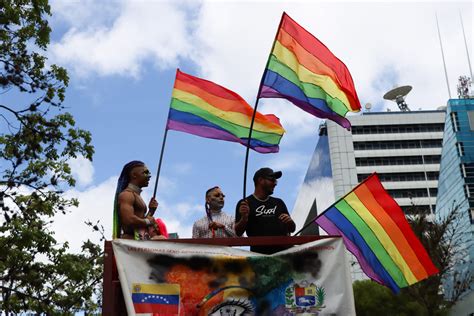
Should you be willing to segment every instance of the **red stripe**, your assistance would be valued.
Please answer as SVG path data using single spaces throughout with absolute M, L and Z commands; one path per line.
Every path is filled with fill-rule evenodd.
M 178 69 L 174 86 L 174 89 L 188 92 L 204 100 L 211 105 L 224 111 L 238 112 L 248 116 L 251 118 L 254 110 L 241 96 L 234 92 L 210 81 L 187 74 Z M 272 114 L 263 114 L 257 111 L 255 117 L 256 121 L 266 125 L 269 128 L 282 128 L 279 118 Z M 272 126 L 275 123 L 278 127 Z
M 240 96 L 236 93 L 232 91 L 214 83 L 210 81 L 192 76 L 183 72 L 182 73 L 178 68 L 176 76 L 176 80 L 182 81 L 198 87 L 203 90 L 222 98 L 230 100 L 243 102 L 246 104 L 248 103 Z
M 439 271 L 434 265 L 431 259 L 420 241 L 414 233 L 405 217 L 404 213 L 400 207 L 390 195 L 385 190 L 380 182 L 379 177 L 375 174 L 365 181 L 365 185 L 367 186 L 378 203 L 387 213 L 392 219 L 395 224 L 399 227 L 414 251 L 429 276 L 438 273 Z
M 136 313 L 158 313 L 163 314 L 177 314 L 179 310 L 179 306 L 177 305 L 162 304 L 140 303 L 134 303 L 134 308 Z
M 315 37 L 287 15 L 286 13 L 283 13 L 281 28 L 292 37 L 304 48 L 310 53 L 334 71 L 337 76 L 338 81 L 341 85 L 341 89 L 345 92 L 349 100 L 352 110 L 360 110 L 361 106 L 355 88 L 352 77 L 346 65 L 340 60 L 321 42 Z

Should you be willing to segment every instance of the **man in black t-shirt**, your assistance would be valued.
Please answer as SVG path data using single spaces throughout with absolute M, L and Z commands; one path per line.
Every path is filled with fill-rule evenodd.
M 295 224 L 291 218 L 284 202 L 278 198 L 271 197 L 278 180 L 282 175 L 281 171 L 274 172 L 271 168 L 261 168 L 255 174 L 253 178 L 255 189 L 254 193 L 237 203 L 235 219 L 236 223 L 235 227 L 236 233 L 240 237 L 245 231 L 249 237 L 258 236 L 286 236 L 295 231 Z M 251 251 L 267 254 L 271 254 L 289 248 L 284 246 L 252 246 Z

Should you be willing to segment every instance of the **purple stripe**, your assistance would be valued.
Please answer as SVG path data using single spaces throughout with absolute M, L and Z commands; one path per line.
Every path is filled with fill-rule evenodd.
M 367 276 L 380 284 L 384 285 L 383 282 L 373 270 L 355 244 L 348 238 L 328 219 L 324 216 L 319 216 L 315 222 L 319 225 L 330 235 L 340 235 L 343 239 L 346 247 L 357 259 L 362 269 Z
M 312 105 L 308 103 L 295 98 L 291 96 L 286 94 L 282 94 L 276 90 L 271 87 L 263 85 L 260 93 L 259 98 L 283 98 L 288 100 L 305 111 L 317 117 L 329 119 L 334 121 L 338 124 L 347 129 L 350 129 L 351 125 L 348 119 L 337 114 L 332 114 L 321 110 L 316 108 Z
M 205 126 L 200 126 L 192 125 L 172 120 L 168 120 L 167 124 L 167 128 L 173 130 L 184 132 L 203 137 L 234 142 L 237 142 L 247 147 L 247 142 L 227 132 L 209 127 Z M 279 151 L 279 146 L 263 147 L 259 146 L 251 147 L 251 148 L 260 153 L 275 153 Z

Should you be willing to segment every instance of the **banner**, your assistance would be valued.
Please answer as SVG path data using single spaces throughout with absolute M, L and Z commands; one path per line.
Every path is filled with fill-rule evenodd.
M 291 248 L 273 255 L 262 255 L 241 249 L 221 246 L 189 244 L 166 241 L 140 241 L 117 239 L 112 242 L 121 284 L 127 309 L 128 315 L 285 315 L 355 315 L 351 278 L 342 238 L 327 238 Z

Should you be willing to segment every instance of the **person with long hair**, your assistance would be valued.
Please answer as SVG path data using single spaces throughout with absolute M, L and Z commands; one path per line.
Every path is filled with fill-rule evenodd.
M 163 238 L 166 234 L 166 228 L 161 220 L 158 223 L 153 216 L 158 206 L 158 203 L 155 198 L 151 198 L 148 207 L 148 213 L 146 204 L 140 195 L 143 187 L 147 187 L 152 174 L 143 162 L 134 160 L 128 163 L 124 166 L 118 180 L 114 203 L 113 238 L 118 238 L 142 240 Z M 164 226 L 160 229 L 160 225 Z

